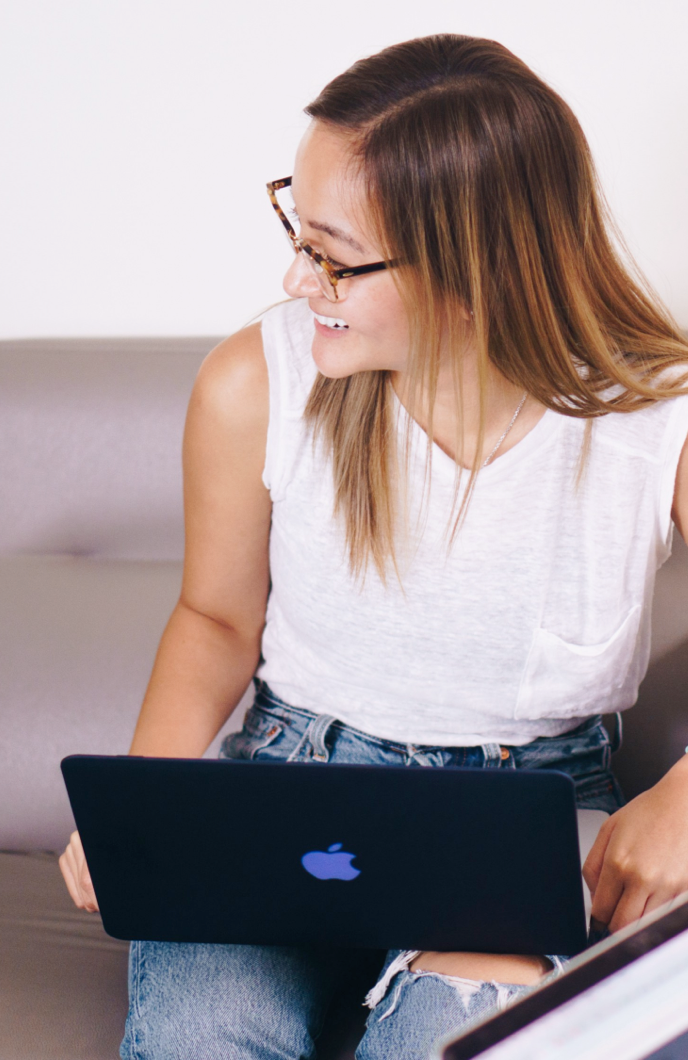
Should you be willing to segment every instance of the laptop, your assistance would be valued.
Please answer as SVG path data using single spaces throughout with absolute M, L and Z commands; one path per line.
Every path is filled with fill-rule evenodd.
M 120 939 L 280 945 L 318 945 L 574 955 L 586 947 L 586 923 L 573 781 L 560 772 L 274 762 L 75 755 L 62 760 L 62 770 L 107 934 Z

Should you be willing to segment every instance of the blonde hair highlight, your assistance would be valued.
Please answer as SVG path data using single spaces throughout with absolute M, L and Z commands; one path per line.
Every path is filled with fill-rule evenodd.
M 630 258 L 606 208 L 585 136 L 570 107 L 520 60 L 495 41 L 445 34 L 404 42 L 360 61 L 329 83 L 305 113 L 350 137 L 355 159 L 365 175 L 370 218 L 384 256 L 404 263 L 392 273 L 408 313 L 411 339 L 408 373 L 411 385 L 403 472 L 399 470 L 388 373 L 371 371 L 336 380 L 317 375 L 304 416 L 332 459 L 336 515 L 344 518 L 351 573 L 363 577 L 371 560 L 384 582 L 390 561 L 396 570 L 395 546 L 398 521 L 398 474 L 408 474 L 410 421 L 423 393 L 428 411 L 426 485 L 432 461 L 433 413 L 442 348 L 451 350 L 457 402 L 456 488 L 449 535 L 450 548 L 466 513 L 480 467 L 485 429 L 485 395 L 489 365 L 550 410 L 591 421 L 610 412 L 629 412 L 688 391 L 688 343 Z M 460 492 L 463 459 L 461 349 L 468 336 L 467 313 L 477 353 L 481 400 L 477 451 L 465 488 Z M 590 427 L 584 434 L 581 472 L 591 439 Z

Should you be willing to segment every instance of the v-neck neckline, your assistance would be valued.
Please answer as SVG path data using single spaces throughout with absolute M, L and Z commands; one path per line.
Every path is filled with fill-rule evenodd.
M 547 439 L 558 427 L 561 417 L 551 409 L 546 408 L 542 416 L 523 438 L 501 455 L 497 454 L 487 466 L 480 469 L 480 477 L 494 477 L 528 456 L 543 445 Z M 392 387 L 393 399 L 396 406 L 397 421 L 403 433 L 407 419 L 411 422 L 411 433 L 424 449 L 427 445 L 428 437 L 427 433 L 409 413 Z M 433 464 L 449 470 L 453 479 L 456 474 L 456 462 L 434 439 L 431 446 Z M 460 467 L 461 475 L 470 473 L 470 468 Z

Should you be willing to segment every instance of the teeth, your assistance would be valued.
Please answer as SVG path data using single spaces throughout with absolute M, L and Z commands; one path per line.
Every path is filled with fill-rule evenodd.
M 316 320 L 325 326 L 332 328 L 348 328 L 346 322 L 338 318 L 332 318 L 314 313 Z

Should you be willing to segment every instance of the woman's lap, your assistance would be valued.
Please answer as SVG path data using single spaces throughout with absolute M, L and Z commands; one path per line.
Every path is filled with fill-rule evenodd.
M 305 1060 L 316 1056 L 317 1038 L 336 990 L 350 974 L 353 955 L 341 950 L 316 952 L 305 948 L 133 942 L 130 957 L 130 1010 L 120 1054 L 123 1060 Z M 527 992 L 530 987 L 480 982 L 404 968 L 396 972 L 367 1017 L 365 1033 L 356 1054 L 358 1060 L 421 1060 L 440 1036 L 459 1030 Z M 402 953 L 390 950 L 384 968 Z
M 130 1009 L 121 1054 L 123 1060 L 217 1060 L 227 1057 L 237 1060 L 295 1060 L 315 1056 L 314 1044 L 333 996 L 356 960 L 356 951 L 291 947 L 223 946 L 133 942 L 130 963 Z M 579 807 L 615 811 L 622 798 L 609 768 L 610 742 L 601 725 L 592 721 L 561 737 L 538 740 L 522 748 L 510 748 L 506 761 L 492 747 L 460 749 L 403 746 L 369 737 L 324 716 L 287 707 L 263 687 L 241 732 L 226 738 L 222 757 L 391 764 L 403 762 L 412 767 L 466 764 L 518 768 L 558 768 L 574 777 Z M 527 992 L 531 987 L 481 982 L 420 970 L 410 971 L 408 953 L 390 950 L 376 986 L 368 995 L 369 1013 L 366 1032 L 357 1051 L 357 1060 L 416 1060 L 427 1055 L 435 1039 L 461 1029 Z

